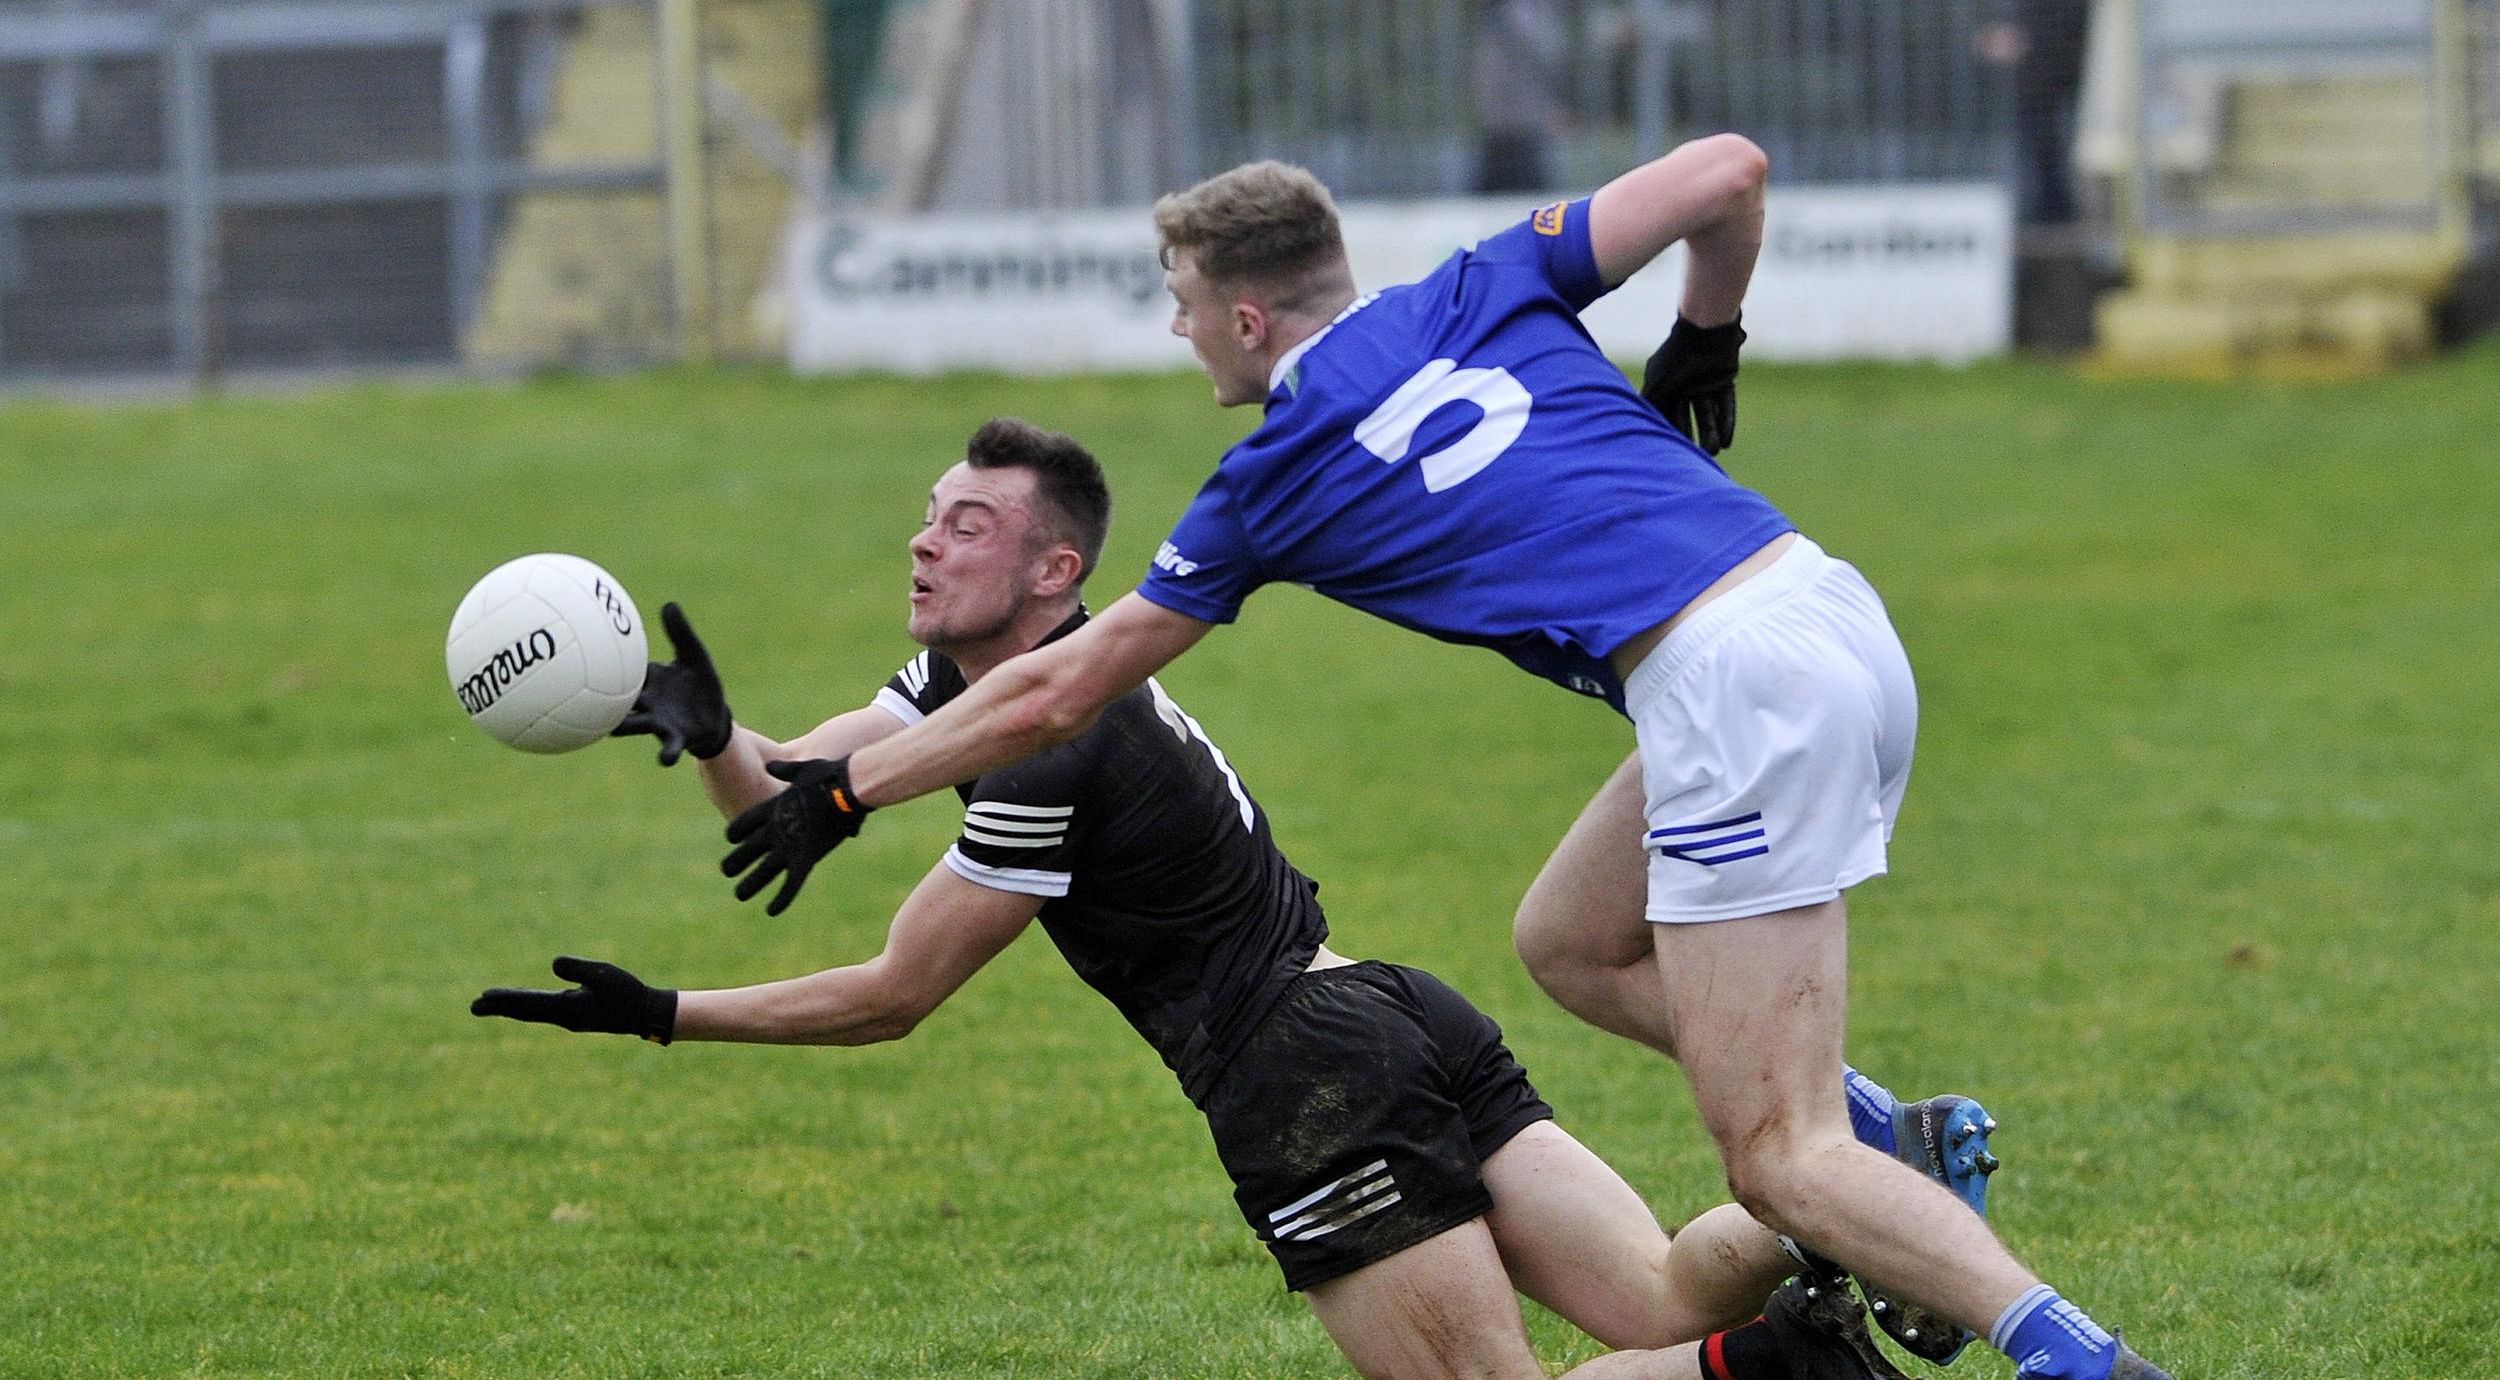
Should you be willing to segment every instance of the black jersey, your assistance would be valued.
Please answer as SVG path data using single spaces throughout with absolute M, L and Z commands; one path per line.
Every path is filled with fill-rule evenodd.
M 1192 1102 L 1204 1106 L 1206 1090 L 1286 986 L 1306 968 L 1328 932 L 1313 884 L 1275 846 L 1266 817 L 1227 760 L 1188 714 L 1151 680 L 1111 703 L 1082 736 L 957 787 L 966 807 L 963 831 L 944 859 L 954 872 L 984 887 L 1044 897 L 1038 919 L 1078 976 L 1110 1000 L 1171 1066 Z M 962 671 L 941 653 L 922 652 L 880 690 L 875 702 L 910 725 L 953 699 L 967 687 Z M 1044 640 L 1056 640 L 1083 622 L 1081 611 Z

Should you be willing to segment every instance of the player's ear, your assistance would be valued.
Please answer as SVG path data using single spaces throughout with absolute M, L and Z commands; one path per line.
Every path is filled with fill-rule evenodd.
M 1043 554 L 1033 581 L 1032 593 L 1039 597 L 1054 597 L 1076 587 L 1082 581 L 1084 570 L 1083 557 L 1074 546 L 1064 543 L 1053 543 Z
M 1256 300 L 1246 297 L 1235 298 L 1232 309 L 1232 322 L 1237 342 L 1245 353 L 1254 353 L 1263 347 L 1269 333 L 1270 319 L 1263 305 Z

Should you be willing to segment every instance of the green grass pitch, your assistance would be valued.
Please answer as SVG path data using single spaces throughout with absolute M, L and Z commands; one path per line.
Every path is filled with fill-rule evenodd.
M 544 548 L 602 561 L 650 611 L 681 599 L 710 640 L 742 719 L 785 735 L 862 702 L 904 658 L 904 548 L 930 483 L 981 419 L 1009 411 L 1086 438 L 1110 465 L 1121 509 L 1096 606 L 1124 589 L 1245 414 L 1214 410 L 1199 378 L 808 382 L 731 373 L 0 411 L 0 1377 L 1331 1376 L 1344 1368 L 1241 1225 L 1200 1124 L 1148 1050 L 1031 935 L 905 1043 L 860 1051 L 650 1045 L 467 1017 L 480 987 L 538 983 L 559 951 L 609 958 L 673 986 L 748 982 L 864 957 L 955 822 L 942 803 L 889 812 L 777 921 L 729 899 L 717 823 L 688 769 L 662 775 L 638 744 L 539 759 L 499 748 L 462 721 L 438 653 L 453 604 L 495 562 Z M 2018 1253 L 2184 1378 L 2500 1375 L 2500 355 L 2484 349 L 2392 380 L 2310 387 L 2087 382 L 2055 369 L 1748 368 L 1735 468 L 1884 590 L 1922 678 L 1924 741 L 1890 876 L 1856 894 L 1852 1055 L 1900 1090 L 1975 1092 L 2004 1120 L 1997 1220 Z M 1550 1008 L 1508 952 L 1509 912 L 1552 841 L 1629 743 L 1621 722 L 1482 653 L 1439 647 L 1289 589 L 1268 592 L 1166 677 L 1272 811 L 1287 850 L 1324 885 L 1341 950 L 1431 966 L 1495 1013 L 1565 1121 L 1677 1222 L 1725 1192 L 1672 1068 Z M 1591 1354 L 1587 1340 L 1538 1315 L 1538 1350 L 1555 1366 Z M 1955 1375 L 2003 1380 L 2006 1363 L 1975 1351 Z

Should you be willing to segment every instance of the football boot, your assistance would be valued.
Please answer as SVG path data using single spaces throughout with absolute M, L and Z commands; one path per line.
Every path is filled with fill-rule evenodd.
M 1894 1110 L 1895 1156 L 1945 1187 L 1975 1212 L 1984 1217 L 1989 1179 L 2001 1164 L 1988 1145 L 1998 1124 L 1975 1099 L 1946 1093 L 1915 1103 L 1899 1103 Z M 1934 1365 L 1953 1363 L 1972 1339 L 1971 1333 L 1946 1319 L 1860 1279 L 1875 1323 L 1904 1350 Z

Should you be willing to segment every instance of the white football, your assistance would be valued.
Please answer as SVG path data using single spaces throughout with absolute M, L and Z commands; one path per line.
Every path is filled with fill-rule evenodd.
M 517 558 L 490 571 L 463 598 L 452 618 L 446 645 L 447 676 L 465 712 L 489 736 L 526 752 L 555 753 L 578 749 L 608 735 L 628 713 L 642 686 L 647 664 L 647 637 L 636 606 L 621 585 L 598 565 L 570 554 L 542 553 Z

